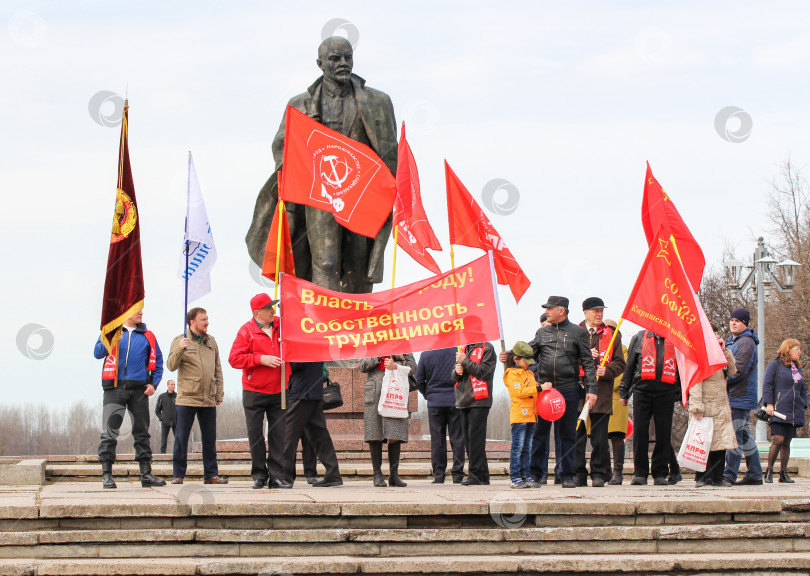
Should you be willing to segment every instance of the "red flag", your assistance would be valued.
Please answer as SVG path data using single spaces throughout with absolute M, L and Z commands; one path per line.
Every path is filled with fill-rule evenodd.
M 498 315 L 497 293 L 490 259 L 487 254 L 474 261 L 444 273 L 408 285 L 369 294 L 355 294 L 335 292 L 300 279 L 282 275 L 280 297 L 284 304 L 280 316 L 280 325 L 283 336 L 283 357 L 285 362 L 355 359 L 437 349 L 503 338 Z
M 699 289 L 705 265 L 705 258 L 701 249 L 689 230 L 669 196 L 652 174 L 649 163 L 647 163 L 642 209 L 642 221 L 648 245 L 652 245 L 655 233 L 660 225 L 666 224 L 677 242 L 678 249 L 685 269 L 692 285 Z
M 682 383 L 682 399 L 685 403 L 689 388 L 708 377 L 727 364 L 700 302 L 692 287 L 678 253 L 681 244 L 674 242 L 667 226 L 659 226 L 622 317 L 633 322 L 670 340 L 676 348 Z
M 144 302 L 144 284 L 141 254 L 139 217 L 129 157 L 128 142 L 128 102 L 125 102 L 121 132 L 119 152 L 118 179 L 104 290 L 101 323 L 101 340 L 110 355 L 120 338 L 122 325 L 130 317 L 142 309 Z
M 375 152 L 369 147 L 328 128 L 288 105 L 286 119 L 283 159 L 284 177 L 280 190 L 280 197 L 285 201 L 308 205 L 332 213 L 339 224 L 354 232 L 372 238 L 376 236 L 391 213 L 396 191 L 396 182 L 391 172 Z
M 399 227 L 398 245 L 417 262 L 435 274 L 440 274 L 440 269 L 427 249 L 438 250 L 442 249 L 428 220 L 422 205 L 418 172 L 414 157 L 405 137 L 405 126 L 403 121 L 398 149 L 398 157 L 396 181 L 396 197 L 394 206 L 393 225 Z
M 262 275 L 276 282 L 276 266 L 279 226 L 279 217 L 281 202 L 277 202 L 276 208 L 265 248 L 262 269 Z M 294 275 L 295 271 L 291 238 L 289 227 L 288 218 L 286 208 L 281 213 L 281 245 L 280 254 L 279 271 L 287 274 Z
M 498 284 L 509 285 L 517 303 L 529 287 L 530 282 L 499 234 L 463 184 L 445 161 L 450 243 L 463 245 L 493 252 Z

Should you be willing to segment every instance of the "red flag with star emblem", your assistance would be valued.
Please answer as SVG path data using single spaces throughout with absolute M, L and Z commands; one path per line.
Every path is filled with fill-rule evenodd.
M 659 226 L 663 224 L 667 225 L 674 237 L 687 274 L 693 287 L 699 288 L 702 280 L 703 271 L 705 266 L 705 258 L 701 249 L 689 230 L 669 196 L 652 174 L 649 162 L 647 164 L 642 205 L 642 223 L 649 246 L 652 244 L 655 233 Z
M 449 229 L 450 243 L 463 245 L 493 252 L 494 262 L 498 283 L 509 286 L 517 303 L 530 285 L 529 280 L 495 228 L 466 188 L 445 161 Z
M 418 171 L 413 154 L 406 140 L 404 123 L 403 121 L 399 143 L 396 181 L 397 191 L 394 207 L 393 225 L 399 228 L 398 245 L 417 262 L 435 274 L 440 274 L 440 269 L 427 249 L 436 250 L 442 250 L 441 246 L 427 218 L 421 199 Z
M 103 298 L 101 325 L 101 341 L 111 355 L 121 336 L 121 327 L 126 320 L 143 308 L 145 295 L 141 254 L 139 217 L 129 157 L 128 142 L 128 103 L 124 104 L 119 153 L 118 179 Z
M 376 236 L 391 213 L 396 192 L 396 182 L 394 176 L 377 154 L 369 147 L 328 128 L 288 105 L 285 126 L 285 135 L 283 157 L 284 176 L 280 190 L 280 196 L 284 201 L 307 205 L 333 214 L 337 222 L 353 232 L 372 238 Z
M 682 387 L 682 401 L 685 402 L 689 388 L 726 366 L 727 362 L 685 270 L 679 253 L 680 245 L 667 226 L 661 225 L 654 236 L 647 255 L 622 317 L 669 340 L 675 346 Z

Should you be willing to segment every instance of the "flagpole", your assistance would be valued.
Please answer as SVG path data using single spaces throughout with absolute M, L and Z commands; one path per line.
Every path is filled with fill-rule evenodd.
M 607 359 L 610 355 L 620 327 L 623 321 L 623 317 L 620 316 L 619 320 L 609 343 L 605 353 L 600 363 L 600 366 L 605 366 Z
M 278 299 L 280 272 L 280 267 L 282 240 L 282 226 L 286 214 L 285 212 L 286 208 L 283 200 L 279 199 L 279 203 L 278 214 L 279 214 L 278 227 L 276 251 L 275 274 L 274 299 Z
M 187 207 L 185 223 L 185 264 L 184 287 L 184 310 L 183 329 L 184 339 L 187 335 L 188 288 L 189 254 L 189 226 L 190 204 L 190 180 L 192 161 L 192 156 L 189 150 L 188 161 L 187 196 Z
M 398 240 L 398 224 L 394 228 L 394 247 L 393 252 L 392 275 L 392 291 L 395 287 L 396 262 Z
M 279 320 L 279 355 L 281 362 L 281 409 L 286 410 L 286 377 L 285 363 L 283 357 L 283 339 L 281 331 L 281 317 L 283 313 L 283 309 L 280 307 Z M 279 274 L 277 265 L 276 277 L 277 281 L 276 285 L 277 289 L 280 282 Z M 279 230 L 281 227 L 281 222 L 279 222 Z M 272 325 L 271 327 L 271 333 L 272 331 Z M 269 435 L 269 429 L 268 431 L 268 437 Z
M 497 284 L 497 278 L 494 263 L 494 255 L 492 250 L 488 250 L 489 260 L 493 285 L 493 290 L 496 306 L 496 311 L 499 329 L 501 352 L 505 352 L 506 351 L 503 333 L 502 319 Z

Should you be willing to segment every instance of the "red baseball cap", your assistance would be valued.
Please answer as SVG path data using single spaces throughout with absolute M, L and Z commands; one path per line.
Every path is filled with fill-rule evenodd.
M 275 300 L 265 293 L 260 293 L 251 298 L 250 303 L 251 311 L 258 310 L 276 305 L 280 301 L 277 299 Z

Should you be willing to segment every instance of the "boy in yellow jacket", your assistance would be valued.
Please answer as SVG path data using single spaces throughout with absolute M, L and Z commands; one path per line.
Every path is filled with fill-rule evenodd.
M 530 488 L 536 486 L 530 475 L 532 440 L 535 425 L 537 420 L 535 402 L 538 391 L 550 388 L 551 382 L 543 386 L 538 385 L 533 374 L 528 368 L 534 363 L 533 350 L 526 342 L 518 341 L 509 352 L 505 363 L 504 382 L 511 397 L 510 416 L 512 439 L 510 458 L 510 470 L 511 488 Z

